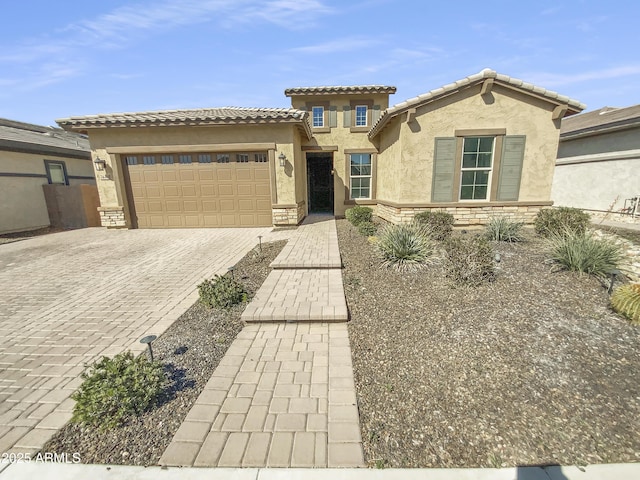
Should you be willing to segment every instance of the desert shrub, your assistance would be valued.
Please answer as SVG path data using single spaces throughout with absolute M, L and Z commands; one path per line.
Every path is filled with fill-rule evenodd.
M 523 240 L 522 229 L 525 223 L 510 220 L 509 218 L 502 216 L 497 217 L 492 217 L 486 227 L 486 236 L 489 240 L 511 242 L 518 242 Z
M 611 240 L 604 238 L 597 238 L 591 233 L 565 229 L 551 235 L 548 240 L 553 260 L 567 270 L 590 274 L 600 278 L 605 277 L 610 270 L 617 268 L 617 264 L 622 258 L 622 249 Z
M 614 311 L 622 315 L 631 321 L 632 324 L 640 325 L 640 283 L 628 284 L 618 287 L 613 293 L 611 297 L 611 304 Z
M 371 222 L 372 218 L 372 214 L 373 210 L 368 207 L 357 205 L 356 206 L 346 210 L 345 215 L 346 219 L 352 224 L 356 226 L 364 222 Z
M 452 227 L 454 223 L 454 217 L 450 213 L 439 211 L 424 211 L 415 215 L 414 220 L 415 222 L 428 225 L 431 231 L 432 238 L 436 240 L 444 240 L 450 236 L 452 231 Z
M 232 278 L 228 276 L 215 275 L 213 279 L 203 281 L 198 287 L 200 302 L 209 307 L 217 307 L 228 308 L 234 305 L 242 302 L 246 300 L 247 294 L 242 284 L 236 281 Z
M 495 277 L 494 257 L 491 245 L 485 237 L 479 236 L 471 236 L 467 237 L 457 237 L 448 239 L 445 243 L 445 266 L 446 276 L 455 283 L 466 285 L 476 286 L 485 281 L 492 281 Z
M 135 358 L 131 352 L 124 352 L 112 358 L 105 357 L 89 366 L 81 375 L 83 382 L 79 388 L 70 398 L 76 401 L 72 421 L 101 429 L 111 428 L 125 423 L 129 417 L 139 415 L 155 405 L 169 382 L 160 362 L 151 362 L 143 355 Z
M 390 225 L 383 228 L 375 245 L 383 257 L 382 265 L 401 271 L 410 271 L 415 270 L 427 264 L 431 258 L 434 252 L 434 245 L 430 235 L 430 230 L 426 225 L 417 223 L 412 223 L 408 224 Z
M 377 231 L 377 226 L 372 222 L 361 222 L 357 227 L 360 234 L 367 237 L 376 235 Z
M 590 215 L 579 209 L 567 207 L 559 207 L 540 210 L 536 216 L 534 221 L 534 225 L 536 233 L 545 237 L 548 237 L 554 234 L 561 233 L 568 231 L 574 231 L 580 233 L 585 232 L 590 223 Z

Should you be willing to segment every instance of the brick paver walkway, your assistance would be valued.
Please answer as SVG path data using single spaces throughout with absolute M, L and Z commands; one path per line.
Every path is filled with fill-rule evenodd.
M 340 268 L 341 264 L 334 218 L 312 217 L 301 225 L 272 265 L 276 270 L 272 271 L 243 314 L 243 320 L 268 323 L 252 323 L 245 327 L 233 343 L 160 460 L 160 465 L 177 466 L 274 467 L 362 467 L 364 463 L 347 326 L 343 323 L 326 323 L 348 320 Z
M 94 228 L 47 235 L 0 246 L 0 371 L 0 452 L 35 452 L 62 426 L 70 419 L 73 403 L 68 397 L 79 384 L 79 376 L 84 364 L 102 355 L 114 355 L 126 349 L 141 351 L 140 337 L 149 333 L 159 335 L 197 300 L 196 285 L 205 278 L 225 271 L 257 244 L 257 235 L 264 235 L 263 241 L 289 237 L 292 232 L 270 233 L 269 229 L 113 230 Z

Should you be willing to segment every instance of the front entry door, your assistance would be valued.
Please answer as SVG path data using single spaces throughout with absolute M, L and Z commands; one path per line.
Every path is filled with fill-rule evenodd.
M 334 213 L 334 191 L 332 169 L 333 171 L 333 157 L 332 153 L 307 153 L 307 175 L 308 199 L 309 213 Z

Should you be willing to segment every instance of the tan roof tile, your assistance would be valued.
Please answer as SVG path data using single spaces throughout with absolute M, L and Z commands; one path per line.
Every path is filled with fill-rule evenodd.
M 299 87 L 289 88 L 285 90 L 286 97 L 299 96 L 333 95 L 375 94 L 393 94 L 397 91 L 395 86 L 376 85 L 355 85 L 353 86 L 326 86 L 304 87 Z
M 486 79 L 493 78 L 496 82 L 504 84 L 547 99 L 556 103 L 569 105 L 570 112 L 576 113 L 587 107 L 583 103 L 552 91 L 497 72 L 490 69 L 485 69 L 480 72 L 413 98 L 397 104 L 385 110 L 376 123 L 371 129 L 368 134 L 370 138 L 375 137 L 391 119 L 409 109 L 434 101 L 443 96 L 475 84 L 481 83 Z

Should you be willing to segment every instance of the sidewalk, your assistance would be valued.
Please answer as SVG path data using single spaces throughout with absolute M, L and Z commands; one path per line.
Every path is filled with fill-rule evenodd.
M 364 463 L 347 325 L 347 308 L 343 290 L 335 221 L 332 217 L 314 216 L 304 222 L 272 264 L 273 270 L 243 314 L 243 320 L 254 322 L 245 327 L 232 344 L 158 463 L 165 466 L 239 467 L 363 467 Z

